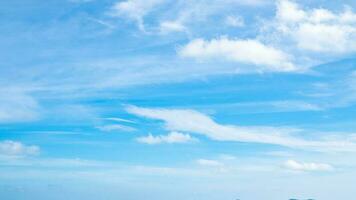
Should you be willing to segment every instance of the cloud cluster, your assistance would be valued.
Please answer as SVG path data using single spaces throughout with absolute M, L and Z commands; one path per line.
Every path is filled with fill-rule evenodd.
M 338 13 L 324 8 L 306 9 L 301 8 L 301 6 L 294 2 L 289 0 L 280 0 L 277 4 L 276 18 L 273 27 L 277 33 L 285 39 L 290 38 L 294 41 L 299 49 L 315 52 L 326 53 L 338 53 L 336 54 L 356 52 L 356 42 L 352 42 L 356 40 L 356 14 L 347 6 L 343 11 Z
M 230 39 L 226 37 L 222 37 L 215 39 L 193 39 L 183 46 L 177 53 L 183 57 L 194 58 L 201 60 L 214 60 L 234 62 L 240 64 L 249 64 L 253 67 L 267 71 L 302 71 L 313 65 L 323 62 L 331 57 L 338 57 L 338 56 L 356 52 L 356 33 L 356 14 L 351 9 L 347 7 L 341 12 L 334 12 L 325 8 L 304 9 L 295 2 L 288 0 L 279 0 L 276 5 L 276 10 L 275 17 L 269 20 L 265 19 L 262 27 L 258 32 L 257 37 L 252 36 L 246 39 L 238 38 Z M 242 26 L 243 19 L 228 16 L 226 22 L 231 25 L 238 26 Z

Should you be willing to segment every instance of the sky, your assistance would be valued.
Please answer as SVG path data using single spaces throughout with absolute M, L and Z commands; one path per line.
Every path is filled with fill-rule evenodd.
M 262 199 L 285 200 L 290 198 L 331 200 L 340 199 L 353 199 L 356 180 L 356 3 L 352 0 L 200 0 L 47 0 L 5 0 L 0 3 L 0 199 L 15 200 L 62 200 L 93 199 L 118 200 L 154 199 L 159 200 L 198 199 L 215 200 L 240 199 L 253 200 Z

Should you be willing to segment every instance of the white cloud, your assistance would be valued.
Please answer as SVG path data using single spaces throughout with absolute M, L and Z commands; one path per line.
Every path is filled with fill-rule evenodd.
M 112 15 L 115 16 L 127 17 L 128 19 L 136 21 L 140 30 L 145 30 L 143 18 L 157 6 L 163 2 L 165 2 L 161 0 L 129 0 L 125 1 L 121 1 L 116 3 L 112 8 Z
M 294 160 L 289 160 L 284 163 L 284 167 L 290 170 L 299 171 L 330 171 L 334 169 L 331 165 L 323 163 L 310 163 L 298 162 Z
M 151 144 L 151 145 L 155 144 L 168 143 L 170 144 L 175 143 L 187 143 L 195 141 L 197 141 L 188 134 L 185 134 L 177 132 L 172 132 L 167 135 L 162 135 L 154 136 L 151 134 L 147 135 L 149 136 L 141 137 L 137 138 L 137 141 L 141 143 Z
M 219 141 L 231 141 L 270 144 L 279 145 L 294 148 L 299 148 L 320 151 L 356 151 L 356 144 L 347 139 L 343 140 L 307 140 L 290 135 L 304 130 L 292 128 L 261 126 L 246 126 L 224 125 L 217 123 L 208 116 L 202 113 L 193 110 L 173 109 L 157 109 L 143 108 L 132 106 L 126 108 L 129 113 L 148 118 L 161 120 L 165 122 L 165 127 L 167 130 L 176 131 L 189 132 L 204 135 L 211 139 Z M 154 141 L 154 137 L 149 137 Z
M 279 0 L 277 4 L 277 10 L 276 17 L 280 20 L 284 22 L 298 22 L 306 17 L 306 13 L 302 10 L 299 7 L 299 5 L 291 1 L 287 0 Z
M 356 50 L 356 43 L 354 42 L 356 39 L 356 14 L 349 8 L 346 7 L 344 11 L 337 13 L 323 8 L 309 9 L 303 9 L 295 2 L 288 0 L 280 0 L 277 4 L 276 23 L 273 27 L 281 36 L 292 39 L 296 44 L 299 49 L 313 51 L 311 52 L 329 53 L 333 53 L 337 54 L 355 52 Z
M 352 42 L 356 40 L 356 27 L 336 25 L 317 24 L 305 23 L 299 26 L 297 32 L 295 32 L 294 36 L 298 43 L 298 47 L 304 49 L 319 52 L 328 52 L 343 53 L 356 51 L 356 44 Z
M 25 145 L 20 142 L 8 140 L 4 140 L 6 141 L 0 141 L 0 155 L 11 156 L 21 156 L 36 155 L 40 153 L 40 148 L 37 146 L 33 146 L 35 145 L 29 146 Z
M 296 68 L 291 61 L 289 55 L 273 47 L 265 45 L 259 41 L 255 40 L 228 39 L 223 37 L 224 38 L 214 39 L 208 41 L 201 39 L 196 39 L 190 42 L 181 48 L 180 48 L 178 52 L 181 57 L 195 58 L 199 60 L 204 59 L 208 59 L 225 60 L 245 64 L 256 65 L 271 71 L 291 71 L 296 70 Z
M 170 33 L 173 32 L 185 32 L 186 30 L 186 28 L 181 22 L 177 21 L 164 21 L 160 23 L 160 27 L 159 28 L 161 33 L 164 34 Z

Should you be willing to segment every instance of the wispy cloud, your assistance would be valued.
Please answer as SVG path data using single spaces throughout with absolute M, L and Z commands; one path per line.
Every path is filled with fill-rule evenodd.
M 304 130 L 293 128 L 262 126 L 247 126 L 225 125 L 220 124 L 211 119 L 210 117 L 202 113 L 192 110 L 166 109 L 141 108 L 133 106 L 130 106 L 126 108 L 129 113 L 148 118 L 161 120 L 165 122 L 165 128 L 169 130 L 195 133 L 204 135 L 211 139 L 219 141 L 228 141 L 247 142 L 278 145 L 294 148 L 299 148 L 320 151 L 356 151 L 356 144 L 347 139 L 343 140 L 332 140 L 310 139 L 308 140 L 293 136 L 291 135 L 302 131 Z
M 88 18 L 88 20 L 90 20 L 105 27 L 109 29 L 115 29 L 116 27 L 112 24 L 103 20 L 94 18 Z
M 150 145 L 166 143 L 170 144 L 177 143 L 187 143 L 196 141 L 196 139 L 191 137 L 189 134 L 185 134 L 178 132 L 171 132 L 167 135 L 162 135 L 154 136 L 151 134 L 150 134 L 147 136 L 142 137 L 138 137 L 136 140 L 141 143 L 150 144 Z
M 111 13 L 113 16 L 122 17 L 126 17 L 131 20 L 134 20 L 137 24 L 140 30 L 145 31 L 144 18 L 148 13 L 152 11 L 155 7 L 163 2 L 165 2 L 161 0 L 128 0 L 124 1 L 120 1 L 113 5 Z
M 115 117 L 111 117 L 109 118 L 104 118 L 107 120 L 119 122 L 133 123 L 137 123 L 136 122 L 131 120 Z
M 108 132 L 122 131 L 127 132 L 128 132 L 136 130 L 135 128 L 129 126 L 117 124 L 109 124 L 111 125 L 106 125 L 95 127 L 101 131 Z

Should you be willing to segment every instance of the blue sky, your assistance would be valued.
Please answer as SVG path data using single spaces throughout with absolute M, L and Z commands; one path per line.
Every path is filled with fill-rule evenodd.
M 354 186 L 356 182 L 356 122 L 356 1 L 231 0 L 192 1 L 176 0 L 53 0 L 49 1 L 31 0 L 25 1 L 13 0 L 0 2 L 0 194 L 1 199 L 17 200 L 30 199 L 128 199 L 206 199 L 210 200 L 233 199 L 268 199 L 311 198 L 327 200 L 354 198 Z

